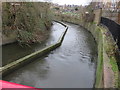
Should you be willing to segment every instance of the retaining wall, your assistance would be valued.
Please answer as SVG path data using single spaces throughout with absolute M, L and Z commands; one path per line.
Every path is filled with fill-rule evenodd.
M 117 56 L 119 55 L 118 48 L 111 34 L 107 28 L 103 26 L 99 26 L 95 23 L 88 23 L 84 22 L 79 19 L 74 18 L 66 15 L 67 16 L 63 15 L 55 15 L 55 19 L 58 20 L 65 21 L 81 25 L 82 26 L 91 32 L 91 33 L 94 37 L 98 45 L 98 53 L 97 68 L 96 73 L 95 88 L 118 88 L 119 86 L 119 81 L 120 83 L 119 76 L 118 63 L 117 63 L 119 59 Z
M 94 36 L 96 41 L 98 45 L 98 59 L 97 63 L 96 78 L 95 87 L 98 88 L 102 88 L 100 87 L 107 88 L 118 88 L 119 80 L 119 76 L 118 63 L 117 63 L 119 59 L 117 56 L 119 54 L 118 49 L 118 48 L 115 43 L 113 39 L 111 34 L 108 29 L 103 26 L 98 26 L 94 24 L 88 23 L 90 24 L 86 24 L 84 27 L 91 32 L 93 36 Z
M 0 74 L 4 75 L 1 77 L 3 77 L 17 69 L 23 66 L 24 65 L 34 61 L 35 60 L 40 57 L 41 57 L 46 54 L 60 46 L 62 43 L 66 33 L 68 29 L 68 27 L 64 24 L 60 22 L 58 23 L 60 23 L 66 27 L 65 29 L 65 33 L 64 31 L 61 36 L 57 42 L 58 43 L 48 46 L 50 47 L 43 48 L 43 49 L 33 53 L 22 58 L 15 61 L 0 68 Z

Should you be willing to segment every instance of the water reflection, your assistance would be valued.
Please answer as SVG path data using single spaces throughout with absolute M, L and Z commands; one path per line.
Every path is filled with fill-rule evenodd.
M 37 78 L 39 80 L 47 79 L 47 78 L 49 74 L 47 74 L 49 71 L 49 63 L 47 63 L 47 61 L 43 59 L 38 60 L 40 61 L 36 60 L 35 62 L 31 63 L 28 65 L 24 67 L 19 69 L 19 73 L 18 71 L 16 71 L 9 75 L 5 78 L 7 80 L 8 78 L 10 82 L 15 82 L 15 81 L 20 84 L 25 84 L 26 82 L 28 86 L 29 85 L 32 86 L 30 85 L 34 86 Z M 37 65 L 40 67 L 35 67 L 36 63 L 39 63 Z M 29 72 L 28 70 L 29 68 Z M 13 76 L 14 74 L 14 78 Z

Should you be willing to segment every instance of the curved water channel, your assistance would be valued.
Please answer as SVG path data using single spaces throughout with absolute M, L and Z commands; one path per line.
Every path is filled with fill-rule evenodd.
M 48 55 L 35 61 L 15 71 L 4 78 L 3 79 L 8 81 L 17 83 L 25 85 L 32 86 L 38 88 L 92 88 L 94 84 L 95 78 L 96 63 L 97 57 L 97 47 L 94 39 L 91 34 L 88 31 L 77 25 L 66 23 L 67 24 L 69 28 L 67 32 L 63 42 L 61 46 L 53 51 L 51 51 Z M 52 30 L 52 33 L 49 39 L 45 44 L 46 45 L 50 45 L 48 44 L 54 43 L 59 39 L 60 35 L 65 29 L 62 25 L 59 24 L 54 22 L 54 24 L 51 30 Z M 39 44 L 38 47 L 35 48 L 34 51 L 38 50 Z
M 62 33 L 63 32 L 64 32 L 65 27 L 58 23 L 53 22 L 53 24 L 56 24 L 52 26 L 50 31 L 50 35 L 48 39 L 40 44 L 38 43 L 28 46 L 21 46 L 17 44 L 19 43 L 15 43 L 4 45 L 2 47 L 2 66 L 3 66 L 14 61 L 23 57 L 30 54 L 43 48 L 50 45 L 55 43 L 57 42 L 59 38 Z

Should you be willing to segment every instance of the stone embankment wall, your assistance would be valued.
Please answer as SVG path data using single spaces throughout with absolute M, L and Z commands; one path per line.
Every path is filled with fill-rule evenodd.
M 101 16 L 99 14 L 99 17 L 98 17 L 98 13 L 101 14 L 101 10 L 97 10 L 93 13 L 95 14 L 95 18 L 94 22 L 85 22 L 79 18 L 72 17 L 68 15 L 57 14 L 55 15 L 55 19 L 58 20 L 68 22 L 74 23 L 84 27 L 85 28 L 91 32 L 91 33 L 94 37 L 97 43 L 98 47 L 98 57 L 96 73 L 95 88 L 118 88 L 120 84 L 119 75 L 118 65 L 118 61 L 120 60 L 118 56 L 119 56 L 118 48 L 115 41 L 114 40 L 111 33 L 110 32 L 107 27 L 101 26 L 99 24 Z M 97 20 L 97 16 L 98 18 L 98 19 Z

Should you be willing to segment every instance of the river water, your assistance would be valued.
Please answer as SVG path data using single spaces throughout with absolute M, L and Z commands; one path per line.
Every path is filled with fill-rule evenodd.
M 8 81 L 30 86 L 38 88 L 92 88 L 94 85 L 95 79 L 95 75 L 97 56 L 97 46 L 95 41 L 91 34 L 88 31 L 77 25 L 66 23 L 67 24 L 69 28 L 67 32 L 63 42 L 61 46 L 53 51 L 52 51 L 46 56 L 42 58 L 40 58 L 29 64 L 15 71 L 4 78 L 3 79 Z M 64 29 L 64 27 L 56 23 L 54 23 L 53 28 L 54 26 L 51 36 L 48 41 L 45 45 L 50 45 L 48 44 L 53 43 L 57 41 L 61 33 Z
M 4 45 L 2 47 L 2 66 L 3 66 L 14 61 L 23 57 L 30 54 L 43 48 L 52 44 L 56 43 L 58 39 L 62 33 L 63 32 L 65 31 L 65 27 L 58 23 L 53 22 L 53 24 L 56 24 L 52 26 L 50 31 L 50 35 L 47 41 L 42 42 L 41 44 L 39 43 L 34 44 L 29 46 L 21 46 L 17 44 L 19 43 L 15 43 Z

